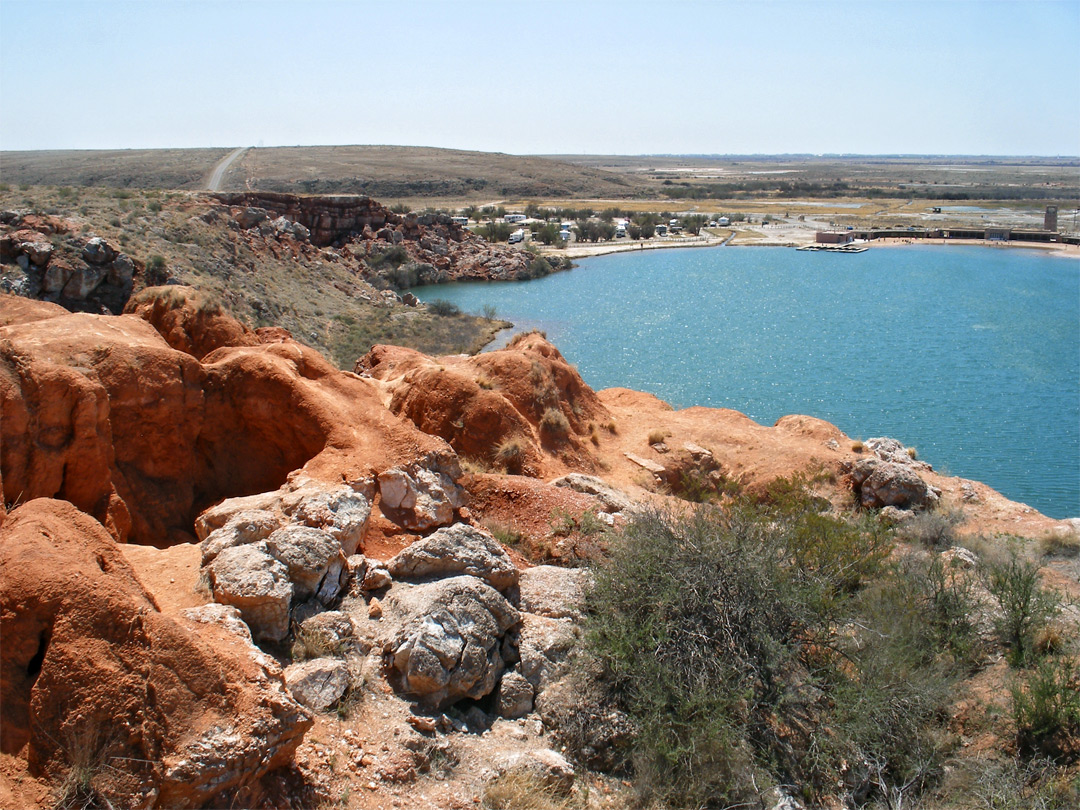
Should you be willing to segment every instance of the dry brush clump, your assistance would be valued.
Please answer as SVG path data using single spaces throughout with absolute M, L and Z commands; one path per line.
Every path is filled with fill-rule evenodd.
M 896 535 L 872 516 L 841 516 L 809 492 L 805 480 L 788 480 L 759 495 L 735 497 L 723 511 L 704 505 L 691 514 L 641 514 L 610 542 L 610 559 L 596 568 L 596 583 L 588 597 L 588 651 L 599 664 L 605 691 L 636 730 L 623 759 L 643 800 L 671 807 L 722 807 L 760 799 L 771 785 L 788 785 L 810 803 L 839 800 L 863 806 L 907 807 L 940 785 L 959 743 L 947 726 L 956 685 L 986 658 L 975 616 L 980 609 L 977 572 L 955 568 L 948 557 L 920 545 L 898 548 Z

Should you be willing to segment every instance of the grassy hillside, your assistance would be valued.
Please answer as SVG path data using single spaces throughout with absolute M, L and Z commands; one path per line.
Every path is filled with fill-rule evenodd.
M 226 148 L 201 149 L 88 150 L 0 151 L 0 163 L 4 183 L 15 184 L 155 189 L 202 189 L 215 165 L 232 151 Z
M 158 283 L 177 283 L 195 286 L 250 326 L 283 326 L 299 341 L 323 351 L 341 367 L 351 370 L 355 360 L 376 343 L 393 343 L 436 354 L 469 352 L 479 350 L 503 324 L 499 321 L 462 313 L 439 315 L 434 308 L 405 306 L 377 277 L 367 281 L 365 261 L 345 251 L 339 252 L 236 227 L 227 207 L 208 195 L 173 191 L 54 187 L 0 190 L 0 209 L 45 214 L 65 220 L 67 232 L 49 237 L 58 253 L 77 254 L 91 234 L 102 237 L 136 262 L 135 291 Z M 0 267 L 0 276 L 20 272 L 13 263 Z

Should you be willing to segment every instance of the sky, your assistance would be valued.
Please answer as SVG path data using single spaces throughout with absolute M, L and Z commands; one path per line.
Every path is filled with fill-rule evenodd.
M 783 153 L 1080 155 L 1080 0 L 907 0 L 646 2 L 586 0 L 413 1 L 231 0 L 227 2 L 0 0 L 0 150 L 379 144 L 416 145 L 523 154 L 776 154 Z

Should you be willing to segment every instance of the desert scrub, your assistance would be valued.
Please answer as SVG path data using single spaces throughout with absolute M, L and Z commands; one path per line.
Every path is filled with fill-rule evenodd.
M 291 650 L 291 656 L 294 661 L 299 661 L 329 657 L 337 657 L 343 655 L 346 650 L 346 645 L 331 632 L 320 628 L 305 628 L 301 625 L 297 625 L 295 631 L 293 644 Z
M 647 438 L 647 444 L 652 445 L 660 444 L 664 443 L 665 439 L 671 435 L 670 431 L 655 429 L 650 431 Z
M 909 518 L 899 525 L 897 532 L 899 537 L 908 542 L 920 544 L 929 548 L 946 548 L 955 544 L 956 538 L 955 530 L 964 520 L 963 513 L 957 510 L 939 508 L 920 512 Z
M 443 299 L 434 299 L 427 304 L 428 310 L 433 314 L 442 317 L 454 317 L 461 314 L 460 308 L 455 304 Z
M 1004 558 L 984 560 L 982 574 L 987 588 L 997 604 L 998 614 L 995 619 L 995 627 L 1002 641 L 1009 649 L 1009 663 L 1015 667 L 1023 667 L 1033 662 L 1036 656 L 1035 641 L 1038 633 L 1058 610 L 1060 598 L 1040 585 L 1039 565 L 1022 557 L 1014 541 Z
M 509 474 L 521 474 L 524 460 L 523 441 L 519 438 L 514 437 L 503 440 L 496 448 L 494 460 Z
M 544 412 L 540 420 L 539 429 L 542 437 L 556 441 L 566 440 L 570 432 L 570 423 L 559 408 L 549 407 Z
M 610 558 L 597 568 L 586 601 L 588 651 L 600 664 L 609 693 L 638 730 L 628 755 L 643 802 L 679 808 L 722 807 L 756 799 L 760 786 L 793 783 L 813 802 L 835 791 L 848 762 L 867 763 L 868 768 L 849 790 L 863 801 L 912 797 L 934 783 L 947 750 L 942 725 L 959 654 L 937 655 L 941 634 L 932 619 L 962 637 L 958 607 L 939 594 L 946 582 L 923 561 L 918 591 L 913 593 L 911 575 L 887 564 L 894 540 L 875 520 L 834 516 L 799 482 L 787 482 L 766 499 L 741 495 L 723 512 L 707 506 L 679 515 L 648 513 L 634 517 L 624 530 L 610 535 Z
M 556 537 L 569 537 L 577 528 L 577 522 L 571 513 L 561 508 L 556 508 L 551 514 L 549 523 L 552 534 Z
M 1011 687 L 1013 714 L 1017 729 L 1017 747 L 1024 757 L 1045 756 L 1060 764 L 1069 764 L 1080 758 L 1080 673 L 1075 662 L 1069 658 L 1045 657 L 1024 682 L 1018 679 Z
M 1044 557 L 1073 558 L 1080 556 L 1080 533 L 1074 529 L 1067 532 L 1056 532 L 1045 535 L 1039 542 L 1039 549 Z
M 485 521 L 483 525 L 499 543 L 505 546 L 520 546 L 526 538 L 524 533 L 510 526 L 493 521 Z
M 495 777 L 485 785 L 480 806 L 486 810 L 584 810 L 586 803 L 581 797 L 569 791 L 563 790 L 527 770 L 519 769 L 505 772 Z

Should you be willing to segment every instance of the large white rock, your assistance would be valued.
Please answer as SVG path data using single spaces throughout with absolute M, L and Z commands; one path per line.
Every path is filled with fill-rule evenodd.
M 247 496 L 237 497 L 224 500 L 204 510 L 195 521 L 195 528 L 196 534 L 200 541 L 206 539 L 210 533 L 222 527 L 237 513 L 254 510 L 261 511 L 279 511 L 280 505 L 281 492 L 276 490 Z
M 520 600 L 519 604 L 522 611 L 551 618 L 580 617 L 585 588 L 589 581 L 590 575 L 587 569 L 575 569 L 546 565 L 541 565 L 522 571 L 519 578 Z
M 466 524 L 457 524 L 437 530 L 428 537 L 414 542 L 390 560 L 386 567 L 390 574 L 397 579 L 451 576 L 465 574 L 480 578 L 498 590 L 505 591 L 518 582 L 518 571 L 509 556 L 498 541 L 486 531 Z
M 862 506 L 868 508 L 877 508 L 893 506 L 903 509 L 922 508 L 934 505 L 939 499 L 940 491 L 930 486 L 908 465 L 885 461 L 875 458 L 865 458 L 854 463 L 851 472 L 853 486 Z
M 325 604 L 337 596 L 346 578 L 347 571 L 346 560 L 339 541 L 327 532 L 306 526 L 289 525 L 275 531 L 264 541 L 268 552 L 287 567 L 289 579 L 293 586 L 293 596 L 299 601 L 314 595 Z
M 533 685 L 518 672 L 505 672 L 500 680 L 496 694 L 496 712 L 500 717 L 511 719 L 522 717 L 532 711 L 534 703 L 535 689 Z
M 265 539 L 281 527 L 281 517 L 275 513 L 265 510 L 248 510 L 234 513 L 224 525 L 210 533 L 199 545 L 202 556 L 201 564 L 205 566 L 214 560 L 226 548 L 257 542 Z
M 400 467 L 391 468 L 378 475 L 378 484 L 382 505 L 387 515 L 404 527 L 418 531 L 425 531 L 429 529 L 450 524 L 454 518 L 454 510 L 464 505 L 465 501 L 463 489 L 455 482 L 462 476 L 456 457 L 430 454 L 425 459 Z
M 564 672 L 570 655 L 579 642 L 579 629 L 570 619 L 556 619 L 525 613 L 522 617 L 522 627 L 518 642 L 519 663 L 518 670 L 539 692 L 559 678 Z
M 257 543 L 232 547 L 222 551 L 206 569 L 215 601 L 238 608 L 256 640 L 281 641 L 289 633 L 289 605 L 293 590 L 286 566 L 273 557 L 267 549 L 265 540 Z
M 345 693 L 349 685 L 349 676 L 347 667 L 342 660 L 331 658 L 319 658 L 289 665 L 284 672 L 285 682 L 293 696 L 299 703 L 316 712 L 324 712 L 335 706 Z
M 444 706 L 463 697 L 478 699 L 492 692 L 504 668 L 502 651 L 505 634 L 520 621 L 520 614 L 500 593 L 475 577 L 458 576 L 418 585 L 396 582 L 382 603 L 383 617 L 380 621 L 394 628 L 386 641 L 398 688 L 432 706 Z
M 334 486 L 308 480 L 295 490 L 284 493 L 281 498 L 281 509 L 295 522 L 321 529 L 338 539 L 346 557 L 362 549 L 371 511 L 371 497 L 349 486 Z

